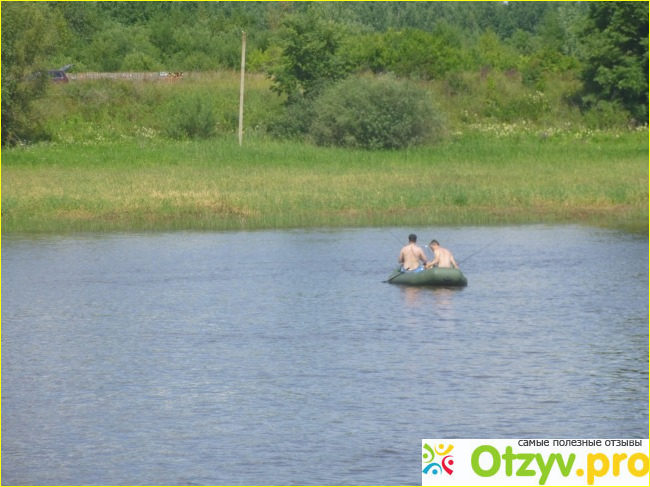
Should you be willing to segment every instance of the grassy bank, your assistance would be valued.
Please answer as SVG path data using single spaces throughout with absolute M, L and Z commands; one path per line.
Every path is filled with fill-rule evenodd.
M 52 232 L 208 229 L 214 230 L 338 226 L 404 226 L 564 222 L 575 222 L 624 228 L 642 232 L 648 231 L 648 130 L 619 135 L 602 133 L 568 134 L 510 133 L 502 126 L 503 133 L 471 133 L 451 138 L 442 145 L 397 152 L 370 152 L 319 148 L 302 144 L 250 138 L 239 148 L 235 136 L 203 141 L 175 142 L 144 138 L 84 144 L 50 144 L 2 150 L 2 232 Z

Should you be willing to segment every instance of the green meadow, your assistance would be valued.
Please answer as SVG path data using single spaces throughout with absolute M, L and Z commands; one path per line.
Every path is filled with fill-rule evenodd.
M 641 232 L 648 232 L 648 130 L 615 135 L 606 133 L 553 135 L 527 134 L 501 136 L 487 133 L 473 133 L 450 138 L 439 145 L 392 152 L 355 151 L 254 138 L 239 146 L 235 135 L 206 140 L 178 141 L 128 139 L 124 141 L 86 144 L 42 144 L 4 150 L 2 156 L 2 232 L 87 232 L 197 229 L 226 230 L 307 227 L 477 225 L 533 223 L 580 223 L 606 226 Z
M 282 99 L 269 91 L 269 80 L 260 75 L 248 75 L 245 110 L 244 145 L 238 146 L 237 127 L 239 75 L 231 71 L 206 75 L 192 74 L 175 83 L 156 82 L 78 81 L 54 86 L 35 108 L 51 140 L 2 150 L 2 232 L 46 232 L 50 233 L 195 229 L 225 230 L 310 227 L 472 225 L 535 223 L 585 223 L 648 232 L 648 129 L 629 130 L 625 127 L 601 129 L 590 127 L 573 108 L 563 103 L 558 81 L 556 94 L 546 93 L 547 108 L 534 124 L 519 107 L 505 123 L 483 114 L 485 82 L 478 75 L 467 81 L 471 93 L 452 97 L 443 83 L 430 82 L 427 87 L 447 121 L 447 132 L 438 143 L 399 151 L 373 151 L 318 147 L 304 141 L 277 141 L 264 132 L 282 110 Z M 199 99 L 201 110 L 208 107 L 217 130 L 206 139 L 173 139 L 165 135 L 186 106 L 193 107 Z M 503 93 L 502 107 L 521 106 L 533 96 L 507 77 L 500 77 L 498 93 Z

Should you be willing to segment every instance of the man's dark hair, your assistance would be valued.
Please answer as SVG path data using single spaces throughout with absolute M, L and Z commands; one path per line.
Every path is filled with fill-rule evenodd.
M 438 241 L 434 239 L 434 240 L 431 241 L 429 245 L 440 245 Z
M 417 240 L 417 236 L 414 234 L 410 234 L 409 237 L 408 236 L 410 242 L 416 242 Z

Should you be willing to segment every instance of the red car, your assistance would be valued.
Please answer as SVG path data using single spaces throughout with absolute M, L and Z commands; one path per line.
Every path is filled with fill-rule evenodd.
M 70 64 L 63 67 L 59 69 L 49 70 L 48 71 L 50 78 L 53 82 L 60 82 L 65 83 L 69 82 L 69 81 L 66 75 L 66 71 L 70 69 L 74 65 Z

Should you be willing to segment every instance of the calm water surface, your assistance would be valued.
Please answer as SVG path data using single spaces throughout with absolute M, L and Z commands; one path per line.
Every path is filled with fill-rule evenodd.
M 648 238 L 606 230 L 568 226 L 524 226 L 518 227 L 414 229 L 374 229 L 36 237 L 7 236 L 2 239 L 2 484 L 129 484 L 421 484 L 421 438 L 648 438 Z M 419 234 L 422 245 L 434 236 L 453 251 L 460 263 L 470 285 L 462 290 L 406 288 L 383 283 L 393 267 L 402 242 L 412 230 Z

